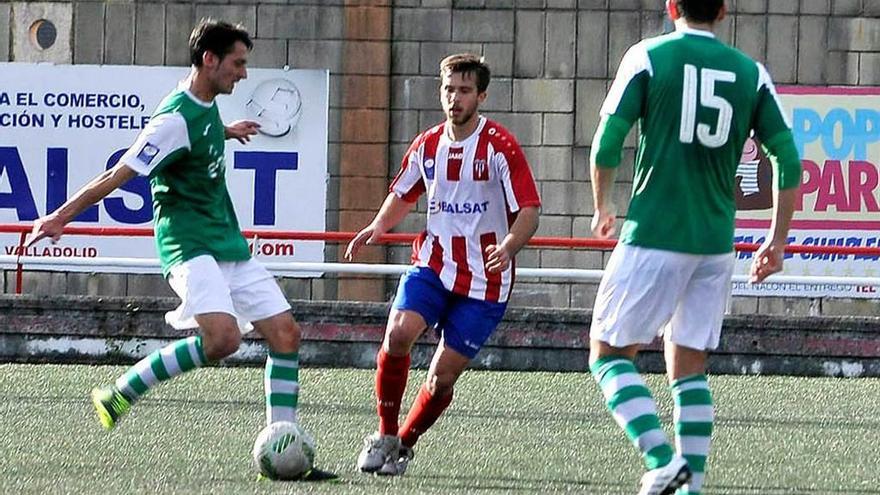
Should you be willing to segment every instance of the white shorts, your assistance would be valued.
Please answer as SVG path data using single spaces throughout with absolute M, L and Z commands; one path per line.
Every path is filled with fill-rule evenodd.
M 289 310 L 290 306 L 274 278 L 263 265 L 253 259 L 237 262 L 217 262 L 212 256 L 202 255 L 186 261 L 171 268 L 168 278 L 169 284 L 182 300 L 180 306 L 166 314 L 166 323 L 178 329 L 198 328 L 194 316 L 207 313 L 226 313 L 235 317 L 243 334 L 251 331 L 253 327 L 250 322 L 262 320 Z
M 590 337 L 616 347 L 651 343 L 657 335 L 664 335 L 665 339 L 681 346 L 699 350 L 715 349 L 719 342 L 723 318 L 730 296 L 734 257 L 734 253 L 715 255 L 697 255 L 618 244 L 611 256 L 600 284 L 593 313 Z

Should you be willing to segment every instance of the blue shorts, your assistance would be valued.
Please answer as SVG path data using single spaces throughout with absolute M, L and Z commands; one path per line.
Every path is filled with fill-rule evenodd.
M 393 309 L 415 311 L 423 317 L 429 327 L 434 327 L 439 336 L 443 337 L 447 346 L 467 357 L 473 359 L 503 318 L 507 303 L 487 302 L 455 294 L 444 287 L 440 279 L 429 267 L 412 267 L 401 277 L 396 296 L 392 304 Z

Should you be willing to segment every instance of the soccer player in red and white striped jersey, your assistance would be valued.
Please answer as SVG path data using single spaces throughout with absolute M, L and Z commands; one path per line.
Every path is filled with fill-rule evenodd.
M 376 241 L 403 219 L 423 193 L 427 195 L 428 211 L 426 229 L 413 245 L 414 265 L 401 279 L 377 359 L 376 389 L 379 430 L 367 437 L 358 461 L 359 470 L 386 475 L 402 475 L 413 456 L 412 446 L 450 404 L 456 380 L 501 321 L 514 280 L 514 257 L 537 230 L 540 200 L 529 165 L 515 137 L 502 126 L 480 115 L 478 109 L 486 97 L 491 72 L 481 58 L 467 53 L 447 57 L 440 64 L 440 100 L 447 119 L 417 136 L 407 151 L 400 170 L 374 220 L 357 234 L 348 246 L 345 259 L 352 260 L 362 246 Z M 409 370 L 411 347 L 427 327 L 435 327 L 440 338 L 427 378 L 402 426 L 398 428 L 398 417 Z

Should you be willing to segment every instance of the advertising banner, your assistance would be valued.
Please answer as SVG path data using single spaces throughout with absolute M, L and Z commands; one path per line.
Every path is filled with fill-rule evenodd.
M 808 87 L 779 87 L 779 96 L 792 125 L 794 137 L 803 165 L 803 179 L 789 238 L 789 244 L 820 246 L 878 247 L 880 238 L 880 103 L 880 88 Z M 772 167 L 756 142 L 749 140 L 744 149 L 737 175 L 737 201 L 736 242 L 762 243 L 770 224 L 772 201 Z M 880 276 L 880 264 L 877 256 L 825 254 L 788 254 L 784 267 L 784 275 L 874 277 Z M 734 295 L 829 296 L 864 298 L 880 298 L 880 287 L 818 284 L 777 284 L 771 278 L 768 283 L 755 286 L 745 283 L 734 284 Z M 746 274 L 752 257 L 750 253 L 738 253 L 736 273 Z
M 155 107 L 189 75 L 189 67 L 102 66 L 2 63 L 0 67 L 0 224 L 27 224 L 64 203 L 75 191 L 116 162 L 148 122 Z M 226 140 L 225 161 L 227 183 L 242 230 L 325 231 L 329 73 L 321 70 L 249 69 L 248 78 L 237 83 L 232 95 L 219 95 L 216 100 L 224 123 L 246 118 L 261 123 L 261 132 L 244 145 L 234 140 Z M 114 257 L 157 258 L 153 238 L 67 235 L 54 245 L 46 240 L 22 252 L 18 234 L 0 234 L 0 248 L 3 254 L 49 257 Z M 148 177 L 139 176 L 81 214 L 71 225 L 81 227 L 151 227 L 152 211 Z M 323 262 L 324 243 L 263 239 L 258 243 L 256 255 L 264 261 Z M 155 272 L 159 269 L 74 267 L 62 265 L 39 265 L 41 270 Z

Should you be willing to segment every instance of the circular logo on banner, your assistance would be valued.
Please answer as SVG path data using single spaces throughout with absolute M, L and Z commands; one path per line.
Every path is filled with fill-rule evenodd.
M 260 132 L 268 136 L 279 137 L 288 133 L 295 129 L 300 119 L 302 108 L 302 98 L 299 90 L 294 83 L 286 79 L 279 78 L 265 81 L 259 84 L 254 91 L 246 104 L 246 109 L 250 118 L 254 120 L 260 124 Z

